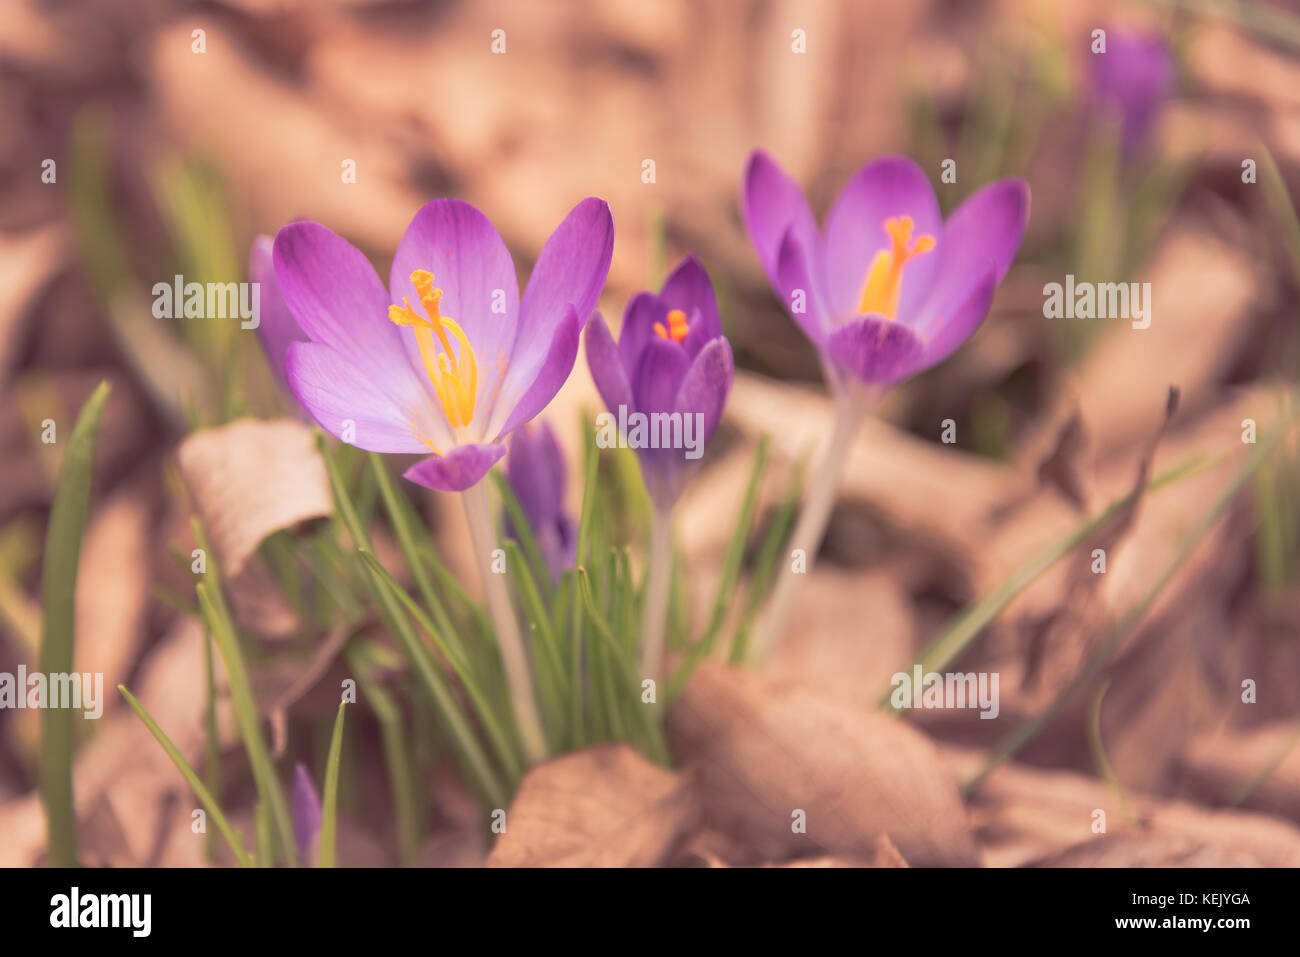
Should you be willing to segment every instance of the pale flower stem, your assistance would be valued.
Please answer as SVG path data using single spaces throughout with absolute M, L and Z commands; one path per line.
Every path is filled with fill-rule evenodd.
M 527 765 L 533 765 L 547 757 L 547 748 L 532 682 L 530 661 L 507 590 L 504 575 L 493 572 L 493 551 L 499 547 L 495 535 L 485 480 L 481 481 L 462 492 L 466 515 L 479 567 L 490 616 L 494 626 L 517 724 L 521 737 Z
M 650 553 L 643 604 L 640 659 L 641 677 L 653 679 L 657 689 L 660 683 L 671 581 L 672 559 L 671 508 L 655 506 L 652 513 Z
M 761 660 L 773 650 L 783 631 L 798 580 L 811 573 L 815 557 L 823 539 L 834 502 L 840 475 L 853 439 L 866 412 L 866 403 L 849 396 L 841 396 L 837 403 L 833 430 L 814 467 L 798 520 L 790 537 L 786 557 L 788 561 L 796 550 L 801 550 L 805 558 L 804 574 L 797 573 L 788 565 L 777 577 L 763 621 L 750 648 L 750 660 L 756 662 Z

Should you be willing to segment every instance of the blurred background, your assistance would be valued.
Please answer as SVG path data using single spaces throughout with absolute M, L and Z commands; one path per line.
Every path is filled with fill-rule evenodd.
M 856 168 L 882 153 L 907 153 L 930 173 L 945 214 L 988 180 L 1015 174 L 1032 185 L 1027 238 L 983 328 L 950 361 L 891 392 L 855 447 L 824 548 L 769 673 L 852 707 L 870 707 L 966 608 L 1001 593 L 993 618 L 953 644 L 955 668 L 1001 674 L 1001 715 L 924 711 L 910 717 L 968 784 L 1015 729 L 1029 729 L 1011 762 L 968 791 L 971 828 L 984 863 L 1298 863 L 1300 850 L 1300 489 L 1294 428 L 1258 463 L 1250 457 L 1288 415 L 1300 366 L 1300 231 L 1290 197 L 1300 191 L 1300 12 L 1287 2 L 1037 0 L 440 2 L 429 0 L 5 0 L 0 26 L 0 671 L 36 659 L 43 532 L 64 445 L 40 440 L 47 418 L 64 434 L 98 381 L 113 384 L 96 450 L 93 497 L 78 579 L 78 668 L 104 672 L 108 708 L 78 753 L 77 796 L 87 863 L 199 864 L 204 850 L 188 838 L 189 793 L 109 689 L 128 682 L 175 737 L 202 749 L 202 647 L 183 605 L 195 492 L 175 453 L 187 433 L 244 416 L 294 415 L 268 372 L 254 333 L 235 322 L 154 319 L 150 288 L 180 272 L 189 281 L 244 281 L 251 240 L 299 217 L 324 223 L 366 251 L 383 276 L 409 217 L 432 197 L 461 196 L 490 215 L 524 275 L 551 229 L 585 195 L 609 201 L 618 234 L 601 310 L 610 319 L 689 251 L 711 271 L 739 369 L 724 425 L 677 518 L 695 613 L 706 613 L 759 436 L 772 434 L 772 464 L 759 493 L 761 527 L 831 422 L 816 355 L 779 307 L 742 228 L 737 200 L 747 154 L 764 147 L 804 186 L 819 217 Z M 31 712 L 0 712 L 0 863 L 31 866 L 44 853 Z M 267 699 L 294 706 L 290 738 L 318 772 L 334 698 L 316 637 L 298 633 L 297 653 L 259 671 Z M 1103 282 L 1151 282 L 1153 322 L 1044 318 L 1043 287 L 1070 274 Z M 476 863 L 485 852 L 469 800 L 441 777 L 428 802 L 420 863 Z M 373 781 L 358 772 L 345 790 L 344 864 L 403 860 Z M 1008 593 L 1009 577 L 1153 476 L 1166 481 L 1076 543 L 1083 549 Z M 583 358 L 549 416 L 576 463 L 581 410 L 597 403 Z M 1150 46 L 1131 78 L 1100 77 L 1091 49 L 1097 29 Z M 431 495 L 419 501 L 455 569 L 467 567 L 460 513 Z M 280 607 L 250 584 L 242 623 L 273 636 Z M 1086 843 L 1093 808 L 1110 808 L 1115 840 Z M 1087 570 L 1095 547 L 1107 549 L 1106 575 Z M 1179 390 L 1178 411 L 1164 424 L 1169 387 Z M 231 769 L 231 794 L 250 790 Z M 374 718 L 348 733 L 376 735 Z

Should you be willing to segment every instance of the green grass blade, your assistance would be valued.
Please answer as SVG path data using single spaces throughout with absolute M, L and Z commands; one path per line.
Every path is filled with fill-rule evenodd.
M 508 774 L 512 777 L 522 776 L 523 766 L 513 736 L 507 731 L 508 723 L 503 724 L 478 678 L 465 663 L 460 662 L 450 654 L 446 643 L 438 633 L 433 623 L 419 606 L 370 551 L 359 550 L 359 554 L 367 569 L 387 592 L 397 599 L 421 628 L 429 634 L 440 652 L 446 656 L 471 701 Z M 436 673 L 438 666 L 421 644 L 422 669 L 430 669 Z
M 346 702 L 341 701 L 337 713 L 333 729 L 327 761 L 323 795 L 323 802 L 319 850 L 319 868 L 332 868 L 336 866 L 337 848 L 337 821 L 339 777 Z
M 291 866 L 297 866 L 297 850 L 287 801 L 261 730 L 259 717 L 239 642 L 232 625 L 210 593 L 209 582 L 203 582 L 196 587 L 202 612 L 218 648 L 227 674 L 233 708 L 260 799 L 268 804 L 277 846 Z
M 510 520 L 515 539 L 522 550 L 523 556 L 527 559 L 529 571 L 548 596 L 552 588 L 551 573 L 543 557 L 531 524 L 508 481 L 495 470 L 488 474 L 495 484 Z
M 457 635 L 443 602 L 438 594 L 418 553 L 417 538 L 428 547 L 433 547 L 423 525 L 419 522 L 409 501 L 398 494 L 382 458 L 376 453 L 369 453 L 370 462 L 380 497 L 383 502 L 399 545 L 420 595 L 447 641 L 457 641 Z
M 163 749 L 207 811 L 241 867 L 253 867 L 253 862 L 243 845 L 242 840 L 230 824 L 220 805 L 191 766 L 138 700 L 122 685 L 117 686 L 126 701 Z
M 612 660 L 616 665 L 624 684 L 623 694 L 620 700 L 630 703 L 634 709 L 632 713 L 642 732 L 649 754 L 658 762 L 665 765 L 669 764 L 669 752 L 661 730 L 654 716 L 654 709 L 641 703 L 635 662 L 615 637 L 596 606 L 589 575 L 579 569 L 577 576 L 582 599 L 593 628 L 602 640 L 601 645 L 610 651 Z M 616 701 L 610 705 L 610 715 L 616 715 L 618 706 Z
M 270 810 L 266 802 L 258 801 L 255 806 L 254 811 L 255 845 L 255 863 L 258 868 L 270 868 L 274 866 L 274 843 Z
M 423 831 L 416 793 L 415 774 L 406 738 L 406 728 L 401 710 L 394 696 L 377 681 L 372 672 L 372 646 L 351 645 L 347 652 L 347 659 L 357 677 L 359 689 L 379 722 L 382 747 L 388 772 L 393 811 L 395 839 L 403 863 L 410 865 L 418 853 Z
M 42 579 L 42 613 L 40 667 L 44 675 L 70 674 L 74 671 L 75 620 L 75 597 L 81 542 L 89 508 L 95 440 L 102 412 L 110 391 L 108 382 L 101 382 L 83 406 L 73 428 L 56 485 L 46 538 Z M 47 863 L 53 867 L 77 866 L 77 824 L 72 775 L 77 709 L 48 706 L 41 711 L 38 783 L 47 826 Z
M 702 654 L 706 655 L 711 652 L 727 612 L 733 600 L 756 507 L 758 491 L 767 460 L 771 436 L 764 434 L 760 439 L 742 503 L 724 560 L 723 569 L 705 634 L 701 640 L 704 646 Z

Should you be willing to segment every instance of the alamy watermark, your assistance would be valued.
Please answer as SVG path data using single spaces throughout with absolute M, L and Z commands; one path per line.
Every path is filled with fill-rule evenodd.
M 599 448 L 663 449 L 685 449 L 685 459 L 700 459 L 706 438 L 703 413 L 674 413 L 629 411 L 626 406 L 620 404 L 617 417 L 611 412 L 601 412 L 596 419 L 596 441 Z
M 999 696 L 999 673 L 948 673 L 924 672 L 921 664 L 915 664 L 912 673 L 898 672 L 891 679 L 892 690 L 890 697 L 891 704 L 896 710 L 913 709 L 939 710 L 952 709 L 980 709 L 980 719 L 996 719 L 1000 711 Z
M 103 673 L 54 673 L 28 672 L 25 665 L 20 664 L 16 673 L 0 672 L 0 709 L 50 708 L 83 710 L 84 719 L 99 719 L 103 712 Z
M 129 928 L 135 938 L 151 936 L 151 893 L 113 894 L 82 894 L 78 886 L 73 886 L 68 894 L 57 894 L 51 897 L 50 926 L 54 928 Z
M 1065 283 L 1049 282 L 1043 286 L 1044 301 L 1043 316 L 1050 319 L 1130 319 L 1132 328 L 1141 330 L 1149 327 L 1152 319 L 1151 282 L 1097 283 L 1076 280 L 1073 274 L 1066 274 Z
M 152 313 L 155 318 L 199 318 L 216 319 L 239 318 L 242 329 L 256 329 L 260 324 L 260 283 L 253 282 L 201 283 L 184 281 L 182 274 L 175 274 L 172 283 L 156 282 L 151 290 L 154 297 Z

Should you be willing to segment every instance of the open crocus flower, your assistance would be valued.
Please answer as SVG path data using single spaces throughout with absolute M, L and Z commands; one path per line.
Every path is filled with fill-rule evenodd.
M 803 192 L 765 152 L 754 151 L 745 172 L 742 207 L 747 230 L 770 281 L 797 323 L 818 349 L 834 386 L 888 386 L 941 362 L 969 338 L 987 314 L 995 290 L 1016 255 L 1027 221 L 1031 193 L 1024 181 L 1008 179 L 985 186 L 960 205 L 944 223 L 933 188 L 919 166 L 905 156 L 884 157 L 863 167 L 849 182 L 831 208 L 823 229 L 819 229 Z
M 612 255 L 613 225 L 606 203 L 591 197 L 575 207 L 546 242 L 521 298 L 511 255 L 489 220 L 473 206 L 458 200 L 435 200 L 418 211 L 396 250 L 388 290 L 360 251 L 321 225 L 302 221 L 282 227 L 273 242 L 274 273 L 288 308 L 307 342 L 269 330 L 263 335 L 273 362 L 284 339 L 284 377 L 297 400 L 323 428 L 346 442 L 370 451 L 432 455 L 405 471 L 406 478 L 439 491 L 461 491 L 475 484 L 506 451 L 502 439 L 538 414 L 566 380 L 576 356 L 580 332 L 603 287 Z
M 997 285 L 1007 273 L 1021 241 L 1028 217 L 1030 192 L 1023 180 L 1002 180 L 979 189 L 943 221 L 934 191 L 919 166 L 905 157 L 889 156 L 865 165 L 848 183 L 830 209 L 824 228 L 819 230 L 803 192 L 765 152 L 754 151 L 747 166 L 741 204 L 746 226 L 768 277 L 791 314 L 817 348 L 837 399 L 834 427 L 813 473 L 787 547 L 812 565 L 831 513 L 837 482 L 854 434 L 871 400 L 885 388 L 942 361 L 971 336 L 987 314 Z M 787 573 L 776 581 L 762 626 L 750 648 L 755 657 L 765 654 L 780 635 L 790 606 L 796 575 Z
M 1175 86 L 1175 66 L 1165 40 L 1157 34 L 1141 34 L 1118 28 L 1106 28 L 1106 52 L 1089 53 L 1088 88 L 1092 105 L 1099 112 L 1118 113 L 1122 146 L 1126 152 L 1131 152 L 1143 143 Z
M 532 531 L 553 580 L 573 564 L 576 548 L 576 525 L 564 507 L 566 473 L 563 455 L 550 426 L 545 422 L 523 427 L 512 436 L 506 464 L 507 478 Z M 508 514 L 504 523 L 506 534 L 515 538 L 515 530 Z
M 733 359 L 730 345 L 722 333 L 713 287 L 706 272 L 695 256 L 688 257 L 673 271 L 658 294 L 641 292 L 628 303 L 617 345 L 599 313 L 586 331 L 587 358 L 595 384 L 629 445 L 638 451 L 647 488 L 657 508 L 666 509 L 676 500 L 718 423 L 733 378 Z

